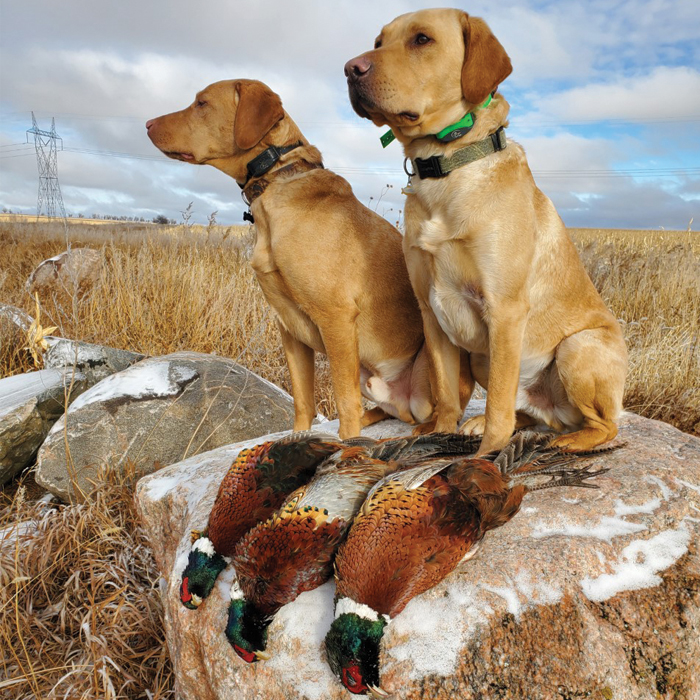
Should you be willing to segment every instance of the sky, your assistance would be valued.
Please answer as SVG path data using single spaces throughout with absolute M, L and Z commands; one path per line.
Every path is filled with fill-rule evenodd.
M 382 26 L 398 15 L 433 5 L 415 0 L 152 0 L 109 2 L 90 0 L 0 0 L 0 209 L 36 214 L 38 175 L 33 136 L 26 145 L 33 110 L 40 128 L 50 130 L 52 116 L 64 148 L 58 154 L 58 174 L 66 210 L 71 214 L 180 218 L 191 201 L 194 221 L 204 223 L 214 211 L 219 224 L 242 223 L 243 204 L 236 183 L 216 169 L 169 160 L 153 147 L 143 126 L 148 119 L 187 107 L 198 90 L 217 80 L 242 78 L 261 79 L 281 96 L 285 109 L 323 154 L 326 166 L 348 179 L 359 199 L 394 223 L 401 220 L 403 175 L 401 146 L 396 142 L 383 151 L 378 138 L 384 130 L 357 116 L 350 107 L 343 67 L 347 60 L 371 48 Z M 512 107 L 508 135 L 525 147 L 537 184 L 553 201 L 567 226 L 605 228 L 686 229 L 700 225 L 700 3 L 695 0 L 508 0 L 498 3 L 476 0 L 467 4 L 444 3 L 485 19 L 508 52 L 515 70 L 500 88 Z

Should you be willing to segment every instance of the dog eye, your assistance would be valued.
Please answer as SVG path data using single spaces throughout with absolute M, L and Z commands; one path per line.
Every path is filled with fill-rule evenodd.
M 377 49 L 381 47 L 381 40 L 377 39 L 375 42 L 374 47 L 374 49 Z
M 426 35 L 422 33 L 418 33 L 414 39 L 414 43 L 418 45 L 424 45 L 429 43 L 433 41 L 431 38 Z
M 200 100 L 202 99 L 198 100 L 197 99 L 196 106 L 198 107 L 202 107 L 206 105 L 208 103 L 204 100 Z

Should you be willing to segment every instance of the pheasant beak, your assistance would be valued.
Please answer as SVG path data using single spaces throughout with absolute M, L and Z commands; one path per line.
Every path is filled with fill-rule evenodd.
M 387 698 L 392 697 L 392 695 L 378 686 L 369 685 L 368 689 L 372 697 L 380 699 L 383 698 Z
M 255 651 L 254 654 L 257 661 L 263 660 L 265 661 L 270 659 L 272 655 L 267 652 L 263 651 Z

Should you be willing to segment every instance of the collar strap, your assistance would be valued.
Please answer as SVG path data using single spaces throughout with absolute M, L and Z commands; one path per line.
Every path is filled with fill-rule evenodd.
M 415 173 L 420 179 L 445 177 L 452 171 L 483 158 L 491 154 L 504 150 L 507 144 L 504 126 L 487 137 L 464 148 L 457 150 L 449 158 L 442 155 L 430 157 L 426 159 L 417 158 L 412 160 Z
M 242 196 L 245 202 L 249 205 L 264 193 L 268 186 L 278 178 L 285 179 L 292 177 L 294 175 L 320 168 L 324 169 L 323 163 L 313 163 L 303 160 L 298 160 L 283 167 L 271 174 L 270 179 L 263 178 L 257 179 L 244 186 Z
M 437 140 L 446 143 L 453 141 L 467 134 L 473 127 L 476 120 L 476 116 L 475 112 L 469 112 L 459 121 L 446 127 L 438 133 L 434 135 Z M 389 130 L 379 137 L 383 148 L 385 148 L 396 139 L 392 130 Z M 488 106 L 492 100 L 495 93 L 495 89 L 487 98 L 477 109 L 482 109 Z
M 281 156 L 303 145 L 301 141 L 291 145 L 278 147 L 272 145 L 266 149 L 257 156 L 247 163 L 247 177 L 245 182 L 241 189 L 243 189 L 251 179 L 260 177 L 269 171 L 279 160 Z
M 440 141 L 446 143 L 450 142 L 462 137 L 472 129 L 476 120 L 476 116 L 474 112 L 470 112 L 464 116 L 461 120 L 449 126 L 435 134 L 435 138 Z M 478 109 L 482 109 L 488 106 L 492 100 L 493 95 L 491 93 L 483 104 L 479 105 Z

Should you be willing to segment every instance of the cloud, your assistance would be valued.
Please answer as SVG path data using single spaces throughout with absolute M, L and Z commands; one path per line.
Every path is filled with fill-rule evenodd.
M 647 119 L 661 119 L 668 118 L 672 120 L 693 119 L 700 121 L 700 71 L 687 66 L 668 67 L 661 66 L 648 73 L 631 77 L 618 76 L 604 82 L 595 82 L 565 90 L 550 91 L 547 97 L 531 94 L 531 102 L 542 106 L 538 114 L 530 115 L 531 119 L 551 120 L 560 119 L 565 121 L 623 119 L 633 121 Z
M 217 170 L 165 160 L 149 142 L 144 127 L 146 119 L 187 106 L 199 89 L 219 79 L 246 77 L 262 79 L 281 95 L 286 109 L 311 141 L 321 148 L 326 164 L 348 179 L 359 199 L 394 221 L 403 204 L 403 154 L 398 143 L 381 150 L 378 129 L 350 111 L 342 68 L 347 59 L 369 48 L 380 27 L 397 15 L 431 4 L 424 0 L 338 0 L 330 4 L 312 0 L 284 1 L 214 0 L 195 6 L 188 0 L 106 3 L 36 1 L 4 7 L 0 55 L 3 65 L 0 137 L 0 205 L 33 209 L 36 202 L 36 164 L 33 155 L 10 158 L 1 146 L 23 141 L 33 108 L 45 129 L 54 114 L 66 147 L 135 154 L 145 160 L 67 151 L 59 154 L 59 173 L 68 210 L 132 216 L 153 211 L 176 219 L 191 200 L 199 222 L 217 207 L 224 223 L 239 223 L 243 207 L 236 184 Z M 514 1 L 500 5 L 474 0 L 469 13 L 485 17 L 513 58 L 515 71 L 502 88 L 513 105 L 511 134 L 523 142 L 540 186 L 551 196 L 567 223 L 605 226 L 604 217 L 633 226 L 681 225 L 690 210 L 698 208 L 697 179 L 604 177 L 578 173 L 575 179 L 550 171 L 617 170 L 622 168 L 689 167 L 698 162 L 697 121 L 641 126 L 631 120 L 700 115 L 700 54 L 695 36 L 700 20 L 700 5 L 659 0 L 631 0 L 612 7 L 602 0 L 573 0 L 567 3 Z M 615 129 L 601 127 L 601 120 L 624 120 Z M 590 128 L 566 126 L 571 122 L 591 122 Z

